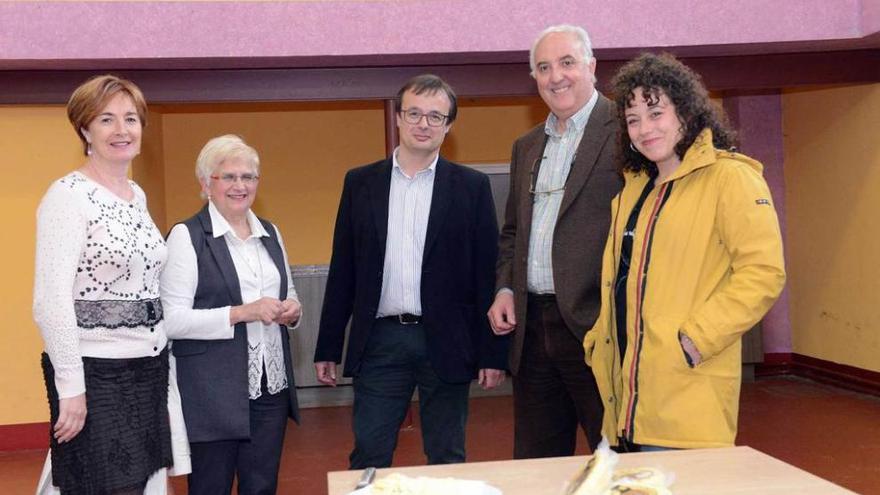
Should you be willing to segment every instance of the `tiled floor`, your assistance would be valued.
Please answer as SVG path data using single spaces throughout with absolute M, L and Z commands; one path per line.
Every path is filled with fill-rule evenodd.
M 743 385 L 738 444 L 751 446 L 857 492 L 880 495 L 880 398 L 861 395 L 795 378 L 770 378 Z M 303 427 L 290 426 L 286 440 L 278 493 L 320 495 L 326 493 L 326 471 L 345 469 L 351 444 L 350 407 L 334 407 L 303 410 Z M 509 459 L 512 449 L 512 402 L 510 397 L 473 398 L 468 429 L 468 457 L 470 461 Z M 32 494 L 45 454 L 42 450 L 0 454 L 0 494 Z M 424 463 L 417 419 L 415 428 L 401 432 L 395 465 L 410 465 Z M 174 486 L 178 495 L 186 494 L 186 480 L 175 479 Z M 585 452 L 582 443 L 578 452 Z
M 765 379 L 743 387 L 737 444 L 748 445 L 826 479 L 862 494 L 880 494 L 880 398 L 854 393 L 796 378 L 783 379 Z

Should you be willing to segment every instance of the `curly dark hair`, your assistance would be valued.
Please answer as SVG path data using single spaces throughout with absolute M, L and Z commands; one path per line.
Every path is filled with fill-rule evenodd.
M 622 66 L 612 80 L 612 84 L 620 125 L 618 134 L 619 154 L 618 166 L 621 173 L 625 171 L 638 172 L 644 171 L 655 177 L 657 173 L 657 165 L 632 148 L 628 133 L 625 112 L 636 96 L 634 91 L 641 86 L 647 98 L 657 99 L 662 91 L 674 105 L 677 117 L 682 124 L 684 137 L 676 144 L 675 151 L 680 160 L 702 130 L 708 127 L 712 130 L 714 147 L 721 149 L 729 149 L 735 145 L 735 134 L 722 110 L 712 103 L 699 75 L 668 53 L 657 54 L 644 53 Z

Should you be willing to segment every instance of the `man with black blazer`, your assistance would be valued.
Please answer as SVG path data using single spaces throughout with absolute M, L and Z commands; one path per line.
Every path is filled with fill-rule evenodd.
M 318 380 L 332 386 L 337 382 L 336 364 L 341 362 L 347 322 L 351 320 L 344 375 L 354 377 L 353 429 L 356 441 L 349 460 L 351 469 L 390 466 L 400 429 L 416 386 L 419 391 L 419 409 L 425 453 L 429 464 L 464 462 L 469 383 L 476 377 L 486 390 L 504 381 L 509 338 L 494 335 L 483 316 L 492 302 L 497 244 L 497 225 L 488 176 L 445 160 L 438 153 L 457 112 L 455 92 L 442 80 L 430 74 L 411 78 L 398 92 L 395 102 L 400 144 L 391 157 L 347 172 L 335 226 L 333 249 L 315 357 Z
M 610 202 L 623 185 L 613 160 L 616 123 L 613 104 L 595 89 L 595 62 L 587 32 L 578 26 L 562 25 L 548 28 L 539 35 L 530 51 L 530 64 L 540 95 L 551 111 L 547 120 L 514 142 L 511 161 L 510 192 L 500 237 L 495 300 L 488 314 L 493 329 L 497 335 L 513 334 L 509 366 L 514 378 L 514 458 L 565 456 L 574 454 L 578 424 L 584 432 L 592 449 L 600 442 L 603 407 L 591 370 L 585 364 L 582 343 L 585 334 L 599 314 L 601 261 L 610 221 Z

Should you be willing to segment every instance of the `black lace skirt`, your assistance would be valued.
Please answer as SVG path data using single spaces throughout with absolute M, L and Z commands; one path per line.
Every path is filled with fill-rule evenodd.
M 99 495 L 134 487 L 142 487 L 152 473 L 173 463 L 167 402 L 168 382 L 168 350 L 159 356 L 127 359 L 83 358 L 86 388 L 87 411 L 86 422 L 81 432 L 69 442 L 58 444 L 50 430 L 53 483 L 65 494 Z M 42 364 L 51 414 L 51 426 L 57 422 L 59 411 L 58 395 L 54 383 L 54 370 L 47 354 L 43 353 Z

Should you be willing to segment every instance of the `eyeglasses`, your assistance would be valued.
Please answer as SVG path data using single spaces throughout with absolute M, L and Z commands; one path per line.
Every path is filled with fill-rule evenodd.
M 537 190 L 537 184 L 541 163 L 547 157 L 539 157 L 534 161 L 530 170 L 530 180 L 529 193 L 532 195 L 547 195 L 559 193 L 565 191 L 566 183 L 567 185 L 568 176 L 566 176 L 565 180 L 560 187 L 552 188 L 545 190 Z M 571 162 L 573 167 L 576 157 L 576 153 Z
M 259 175 L 247 173 L 238 175 L 230 173 L 225 173 L 220 175 L 213 175 L 209 177 L 215 180 L 219 180 L 225 184 L 229 185 L 233 184 L 239 180 L 245 185 L 249 185 L 254 184 L 259 180 Z
M 423 116 L 425 117 L 428 125 L 432 127 L 439 127 L 443 125 L 448 118 L 448 116 L 437 112 L 424 113 L 417 109 L 404 109 L 400 112 L 406 122 L 413 125 L 418 125 L 421 121 Z

